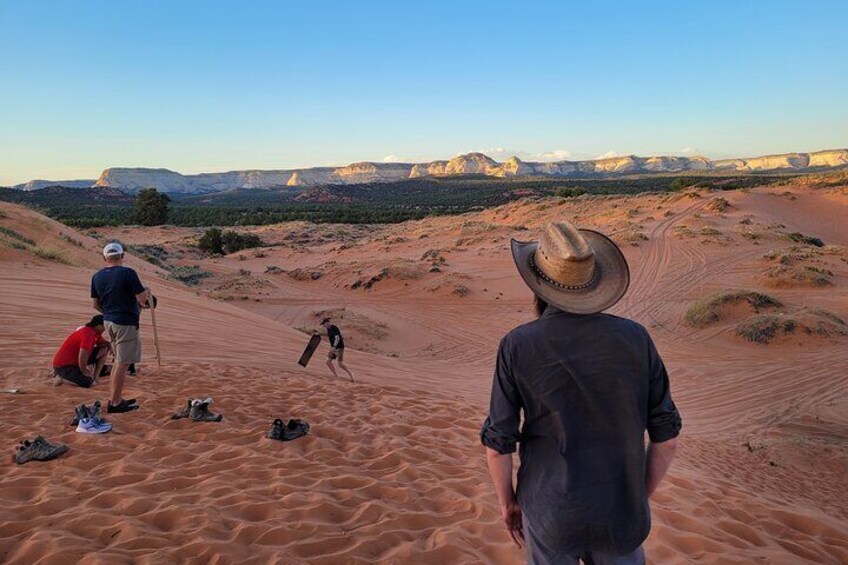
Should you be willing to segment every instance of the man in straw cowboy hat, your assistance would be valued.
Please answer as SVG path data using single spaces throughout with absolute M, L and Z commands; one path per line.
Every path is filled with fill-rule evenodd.
M 520 275 L 533 292 L 538 319 L 513 330 L 502 339 L 498 352 L 489 414 L 480 433 L 506 526 L 514 542 L 525 549 L 529 564 L 556 564 L 636 564 L 646 562 L 642 544 L 650 531 L 649 499 L 665 475 L 674 455 L 682 421 L 671 397 L 669 381 L 665 367 L 646 329 L 636 322 L 602 313 L 621 299 L 629 284 L 629 268 L 618 246 L 602 234 L 561 222 L 547 225 L 538 242 L 512 242 L 512 254 Z M 512 455 L 520 444 L 520 466 L 515 489 L 512 480 Z M 650 440 L 646 449 L 644 435 L 647 430 Z

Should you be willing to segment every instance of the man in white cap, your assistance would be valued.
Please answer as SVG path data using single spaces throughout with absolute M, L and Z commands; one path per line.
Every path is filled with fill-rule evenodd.
M 646 329 L 636 322 L 602 313 L 621 299 L 629 285 L 629 270 L 623 254 L 613 242 L 600 233 L 563 222 L 548 225 L 537 242 L 512 242 L 513 257 L 522 279 L 533 292 L 538 319 L 513 330 L 499 344 L 489 415 L 480 432 L 506 527 L 514 542 L 525 549 L 530 564 L 595 564 L 640 565 L 646 563 L 642 544 L 650 531 L 649 499 L 667 472 L 675 452 L 682 421 L 672 399 L 667 371 Z M 521 450 L 517 486 L 513 487 L 512 456 L 518 444 Z
M 141 343 L 139 327 L 140 308 L 149 308 L 150 293 L 142 284 L 137 274 L 133 269 L 123 266 L 124 250 L 119 243 L 108 243 L 103 250 L 103 256 L 107 266 L 99 271 L 93 276 L 91 284 L 91 296 L 94 308 L 103 313 L 104 324 L 114 351 L 115 361 L 112 369 L 110 382 L 111 396 L 107 406 L 107 412 L 114 413 L 128 412 L 139 408 L 135 399 L 123 399 L 122 394 L 127 371 L 130 364 L 139 363 L 141 359 Z

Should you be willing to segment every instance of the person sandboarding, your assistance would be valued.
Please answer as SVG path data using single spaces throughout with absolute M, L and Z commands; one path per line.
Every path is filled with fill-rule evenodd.
M 88 388 L 97 384 L 106 361 L 108 353 L 112 351 L 111 344 L 102 337 L 105 330 L 104 319 L 103 315 L 95 315 L 88 323 L 78 328 L 66 338 L 55 354 L 52 361 L 55 378 L 54 384 L 58 385 L 65 381 L 71 382 L 81 387 Z
M 333 364 L 334 361 L 337 361 L 340 368 L 347 373 L 351 382 L 354 382 L 354 376 L 344 363 L 344 351 L 345 347 L 344 340 L 338 327 L 331 323 L 330 318 L 324 318 L 321 323 L 327 333 L 331 348 L 328 353 L 327 364 L 335 378 L 339 376 Z
M 91 279 L 91 296 L 94 308 L 103 313 L 105 328 L 113 348 L 115 359 L 111 374 L 111 396 L 107 405 L 107 413 L 120 413 L 138 409 L 140 405 L 133 399 L 124 399 L 122 395 L 127 371 L 130 364 L 138 364 L 141 360 L 141 338 L 139 328 L 140 308 L 150 308 L 150 293 L 142 284 L 136 272 L 132 269 L 123 265 L 125 255 L 123 247 L 118 243 L 108 243 L 103 250 L 103 256 L 107 266 L 99 271 Z

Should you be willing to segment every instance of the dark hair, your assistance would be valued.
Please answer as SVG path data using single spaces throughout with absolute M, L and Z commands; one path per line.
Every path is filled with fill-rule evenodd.
M 91 328 L 104 325 L 104 317 L 101 315 L 96 315 L 91 318 L 91 320 L 86 324 L 84 324 L 88 327 L 92 327 Z
M 544 300 L 538 296 L 534 294 L 533 307 L 534 312 L 537 318 L 540 318 L 544 313 L 548 307 L 548 303 Z
M 326 324 L 330 322 L 330 318 L 325 318 L 320 322 L 322 326 L 323 325 Z

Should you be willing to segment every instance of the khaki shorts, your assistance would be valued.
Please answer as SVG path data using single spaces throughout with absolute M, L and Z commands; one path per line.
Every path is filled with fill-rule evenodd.
M 124 364 L 139 363 L 141 360 L 141 338 L 139 329 L 135 326 L 119 325 L 105 320 L 104 324 L 115 354 L 115 362 L 118 364 Z
M 336 349 L 332 348 L 328 354 L 328 360 L 336 360 L 341 363 L 343 360 L 344 352 L 344 348 Z

